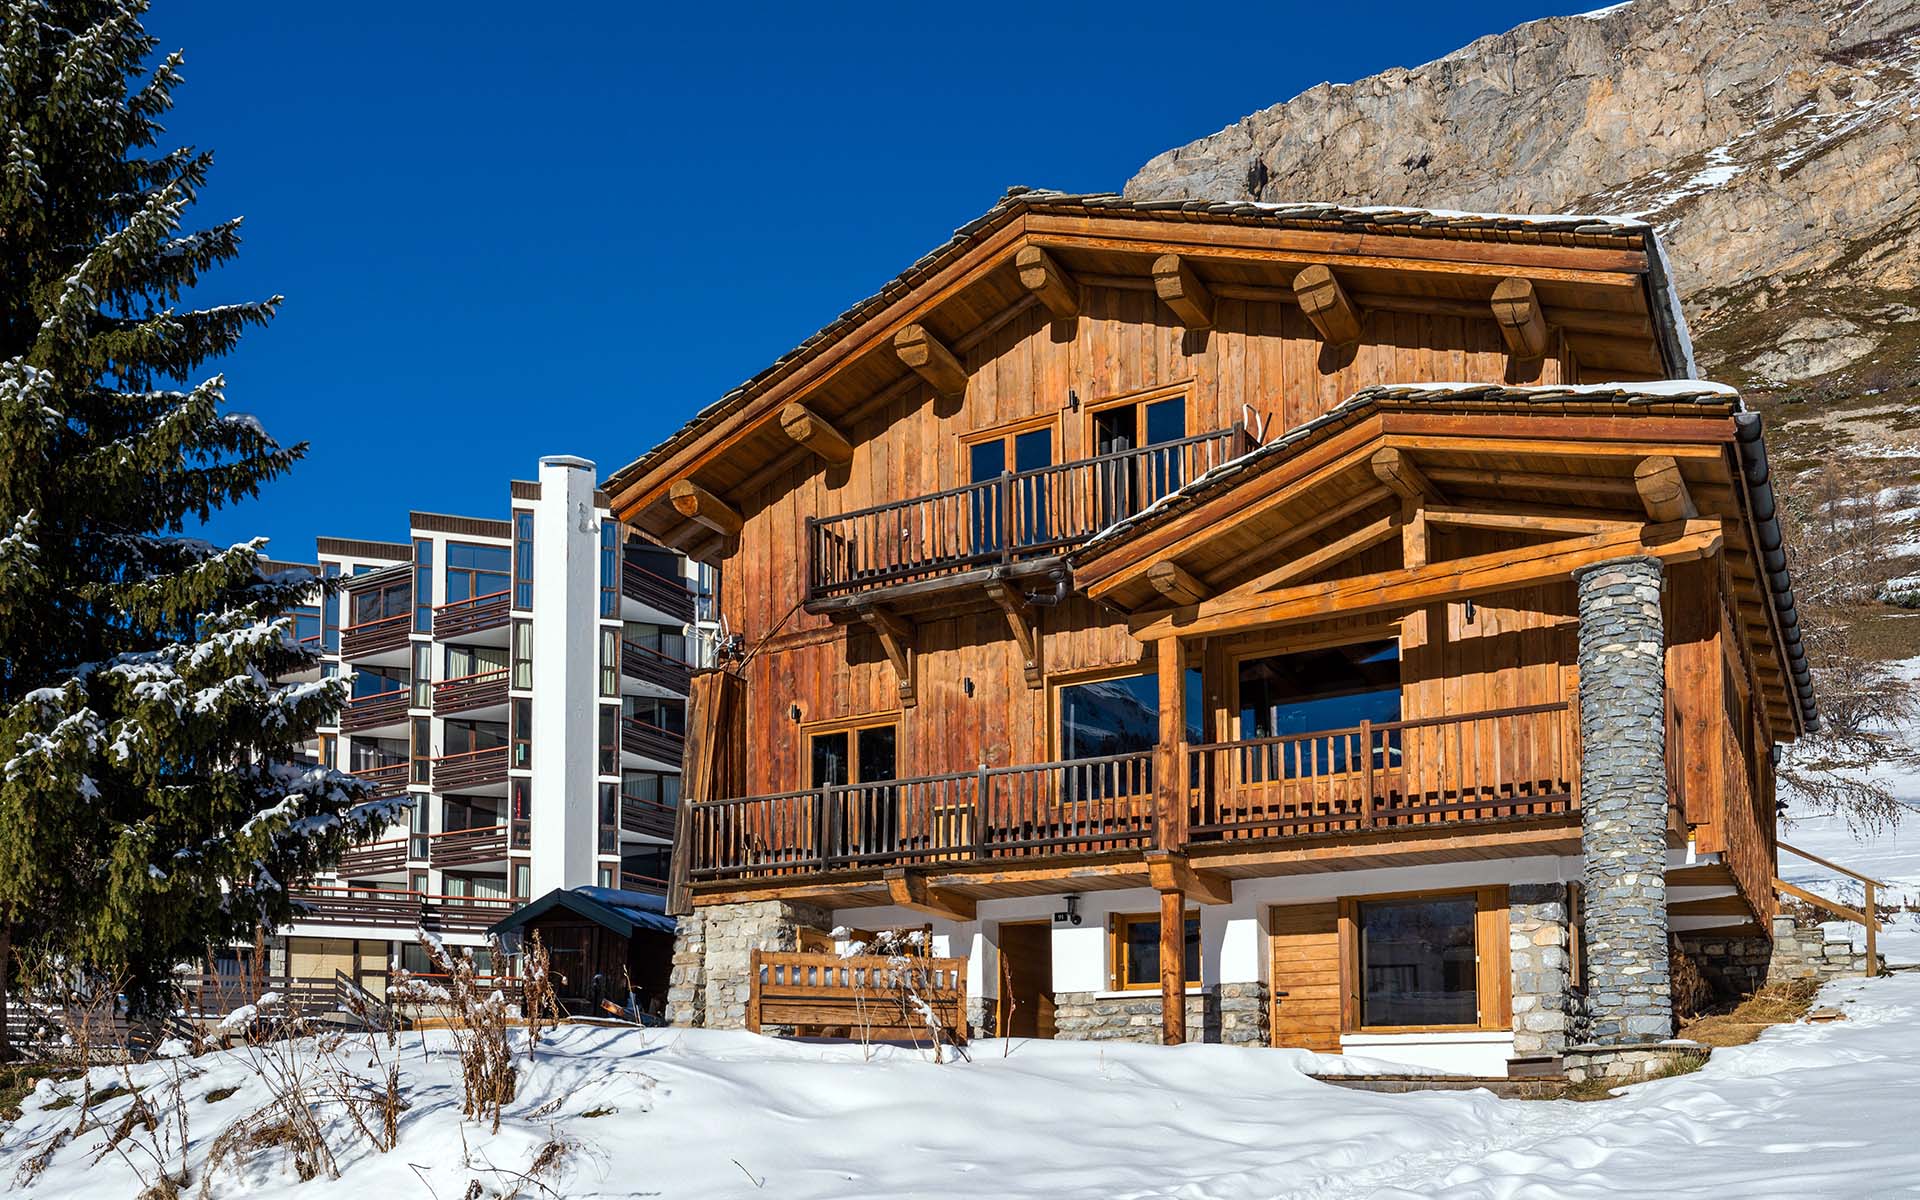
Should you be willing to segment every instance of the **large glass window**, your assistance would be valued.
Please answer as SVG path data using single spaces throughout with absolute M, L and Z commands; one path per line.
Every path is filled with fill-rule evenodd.
M 599 578 L 600 612 L 601 617 L 617 616 L 621 583 L 618 550 L 619 526 L 609 518 L 601 521 L 600 535 Z
M 622 697 L 622 715 L 626 718 L 670 732 L 685 735 L 685 704 L 681 701 L 634 696 Z
M 621 788 L 624 796 L 633 800 L 670 806 L 676 805 L 679 798 L 680 776 L 651 771 L 626 769 L 621 772 Z
M 1150 751 L 1157 745 L 1159 736 L 1158 675 L 1149 673 L 1060 686 L 1058 690 L 1060 727 L 1059 750 L 1062 760 L 1074 760 Z M 1187 739 L 1191 742 L 1202 742 L 1204 701 L 1199 670 L 1187 669 L 1185 685 Z
M 510 684 L 513 689 L 530 690 L 532 686 L 532 622 L 525 620 L 514 620 L 512 627 L 512 672 Z
M 445 679 L 453 680 L 505 670 L 508 664 L 508 651 L 506 647 L 487 647 L 447 646 L 446 651 L 446 668 Z
M 359 626 L 390 618 L 405 616 L 411 610 L 413 589 L 410 580 L 401 579 L 383 585 L 356 589 L 351 592 L 352 625 Z
M 414 614 L 413 631 L 419 633 L 430 633 L 432 629 L 432 575 L 433 543 L 431 539 L 421 538 L 414 540 Z
M 514 539 L 512 553 L 513 587 L 512 608 L 521 611 L 530 610 L 533 597 L 533 513 L 525 510 L 515 510 L 513 514 Z
M 373 738 L 356 736 L 351 739 L 349 749 L 349 769 L 356 772 L 396 765 L 407 761 L 409 746 L 406 739 Z
M 351 680 L 352 698 L 356 700 L 383 695 L 403 690 L 408 686 L 409 674 L 405 668 L 386 668 L 370 666 L 355 667 Z
M 1113 951 L 1116 982 L 1121 989 L 1159 988 L 1160 984 L 1160 920 L 1157 914 L 1116 916 Z M 1184 933 L 1185 977 L 1190 984 L 1198 983 L 1201 969 L 1200 942 L 1200 917 L 1196 914 L 1186 916 Z
M 811 739 L 811 786 L 815 788 L 886 782 L 896 778 L 896 725 L 886 724 L 853 729 L 844 729 L 814 734 Z
M 1376 725 L 1397 723 L 1402 716 L 1398 641 L 1386 640 L 1245 660 L 1239 665 L 1239 733 L 1242 739 L 1287 738 L 1293 735 L 1351 729 L 1365 721 Z M 1292 778 L 1358 770 L 1359 762 L 1349 762 L 1349 739 L 1320 739 L 1315 754 L 1295 754 L 1278 745 L 1249 760 L 1249 770 L 1258 770 L 1260 778 Z M 1398 764 L 1399 744 L 1398 732 L 1387 730 L 1373 741 L 1376 768 Z
M 446 587 L 445 604 L 499 594 L 508 590 L 511 553 L 507 547 L 451 542 L 447 545 L 445 575 Z
M 411 782 L 417 784 L 429 784 L 431 777 L 430 719 L 426 717 L 413 717 L 410 723 L 410 740 L 412 760 Z
M 430 708 L 432 703 L 433 687 L 431 676 L 432 656 L 432 643 L 423 641 L 414 643 L 411 656 L 413 665 L 412 694 L 409 703 L 412 708 Z
M 622 643 L 648 650 L 679 662 L 688 662 L 686 636 L 681 631 L 646 622 L 628 621 L 623 624 L 620 633 Z
M 340 605 L 340 592 L 332 585 L 340 578 L 340 563 L 325 563 L 323 567 L 323 575 L 328 584 L 322 600 L 322 648 L 328 651 L 337 651 L 339 647 Z
M 1471 894 L 1451 897 L 1362 901 L 1355 906 L 1361 988 L 1361 1022 L 1363 1027 L 1472 1026 L 1478 1023 L 1476 923 L 1478 900 Z
M 442 757 L 446 757 L 505 746 L 508 742 L 507 724 L 499 721 L 465 721 L 448 720 L 444 724 Z

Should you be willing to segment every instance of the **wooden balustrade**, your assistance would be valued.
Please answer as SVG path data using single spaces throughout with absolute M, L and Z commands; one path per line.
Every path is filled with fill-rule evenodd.
M 692 670 L 689 664 L 653 649 L 624 639 L 621 645 L 621 671 L 625 675 L 652 683 L 670 692 L 685 696 L 690 690 Z
M 677 808 L 657 801 L 623 794 L 621 800 L 621 828 L 626 832 L 669 839 L 674 836 Z
M 504 782 L 506 778 L 508 747 L 503 745 L 457 754 L 432 758 L 432 783 L 435 791 L 444 792 Z
M 502 668 L 441 681 L 434 684 L 433 709 L 436 717 L 503 705 L 507 703 L 509 670 Z
M 453 640 L 505 625 L 509 619 L 509 590 L 502 590 L 437 606 L 433 611 L 433 633 L 436 640 L 443 641 Z
M 1395 722 L 1199 746 L 1190 750 L 1188 837 L 1195 842 L 1292 836 L 1452 822 L 1518 818 L 1567 812 L 1576 807 L 1579 766 L 1578 730 L 1569 704 L 1562 702 L 1460 716 Z
M 499 824 L 427 835 L 429 862 L 435 867 L 456 867 L 495 862 L 507 856 L 507 825 Z
M 457 896 L 396 889 L 378 889 L 348 886 L 304 886 L 294 891 L 295 925 L 378 928 L 405 931 L 421 929 L 444 932 L 482 932 L 524 902 L 524 898 Z
M 678 764 L 682 761 L 685 743 L 685 734 L 631 718 L 621 720 L 621 744 L 623 750 L 662 762 Z
M 863 1040 L 908 1040 L 921 1042 L 964 1043 L 968 1036 L 966 1013 L 967 963 L 963 958 L 900 957 L 763 951 L 755 948 L 750 955 L 750 995 L 747 1028 L 756 1033 L 764 1026 L 792 1027 L 800 1036 L 837 1034 Z
M 694 620 L 695 604 L 693 593 L 682 581 L 661 576 L 634 563 L 622 563 L 621 584 L 623 595 L 667 615 L 680 624 L 689 624 Z
M 619 876 L 619 885 L 621 890 L 663 894 L 668 890 L 669 884 L 667 880 L 656 877 L 622 871 Z
M 407 612 L 371 621 L 342 627 L 340 645 L 342 658 L 349 661 L 406 648 L 411 630 L 411 616 Z
M 372 785 L 374 798 L 380 799 L 405 796 L 409 780 L 409 763 L 403 760 L 398 762 L 375 767 L 357 769 L 351 772 L 355 778 Z
M 409 839 L 404 837 L 380 840 L 349 847 L 342 854 L 335 872 L 343 876 L 388 873 L 404 870 L 409 858 Z
M 998 478 L 833 516 L 808 519 L 809 600 L 955 573 L 972 568 L 1047 557 L 1076 547 L 1099 531 L 1144 508 L 1203 473 L 1253 447 L 1243 427 L 1025 471 L 1010 472 Z
M 404 687 L 385 692 L 353 699 L 341 711 L 339 725 L 342 730 L 349 733 L 363 731 L 373 728 L 402 724 L 406 721 L 409 707 L 408 690 Z

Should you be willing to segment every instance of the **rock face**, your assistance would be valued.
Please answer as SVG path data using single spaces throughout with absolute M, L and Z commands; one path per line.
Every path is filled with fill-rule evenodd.
M 1765 383 L 1820 376 L 1872 357 L 1920 277 L 1920 0 L 1633 0 L 1595 13 L 1534 21 L 1415 68 L 1390 70 L 1352 84 L 1324 84 L 1148 162 L 1124 188 L 1129 196 L 1381 203 L 1496 211 L 1630 213 L 1653 219 L 1665 239 L 1707 369 L 1736 382 Z M 1821 320 L 1852 327 L 1833 337 L 1807 323 Z

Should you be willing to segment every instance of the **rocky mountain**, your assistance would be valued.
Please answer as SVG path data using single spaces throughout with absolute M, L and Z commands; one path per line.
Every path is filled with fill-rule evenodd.
M 1131 196 L 1338 201 L 1504 211 L 1634 213 L 1655 221 L 1666 241 L 1706 372 L 1766 393 L 1832 398 L 1920 393 L 1920 111 L 1920 0 L 1633 0 L 1585 15 L 1544 19 L 1483 38 L 1424 66 L 1387 71 L 1357 82 L 1321 85 L 1148 162 L 1124 188 Z M 1920 430 L 1907 432 L 1905 405 L 1888 418 L 1884 401 L 1867 437 L 1892 439 L 1920 454 Z

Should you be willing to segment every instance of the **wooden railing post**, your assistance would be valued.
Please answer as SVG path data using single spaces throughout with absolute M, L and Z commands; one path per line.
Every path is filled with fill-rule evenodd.
M 830 868 L 831 857 L 830 848 L 832 825 L 825 789 L 818 789 L 813 794 L 815 809 L 815 833 L 819 864 L 819 868 L 823 873 Z
M 1013 494 L 1015 483 L 1013 470 L 1007 469 L 1001 476 L 999 490 L 1003 510 L 1001 514 L 1002 536 L 1001 554 L 1003 562 L 1011 562 L 1013 557 L 1014 538 L 1016 533 L 1015 514 L 1017 506 Z
M 976 779 L 976 793 L 974 806 L 972 836 L 975 861 L 984 861 L 988 855 L 988 819 L 990 778 L 987 763 L 978 764 Z
M 761 1002 L 764 989 L 761 980 L 761 962 L 762 952 L 758 947 L 750 951 L 750 975 L 749 979 L 750 991 L 746 1021 L 748 1031 L 757 1034 L 761 1031 Z
M 1374 824 L 1374 756 L 1372 722 L 1364 719 L 1359 724 L 1359 736 L 1362 759 L 1361 782 L 1361 824 L 1363 829 L 1371 829 Z
M 1865 940 L 1866 967 L 1865 974 L 1869 979 L 1878 975 L 1877 942 L 1876 883 L 1869 880 L 1864 882 L 1864 913 L 1867 918 Z

